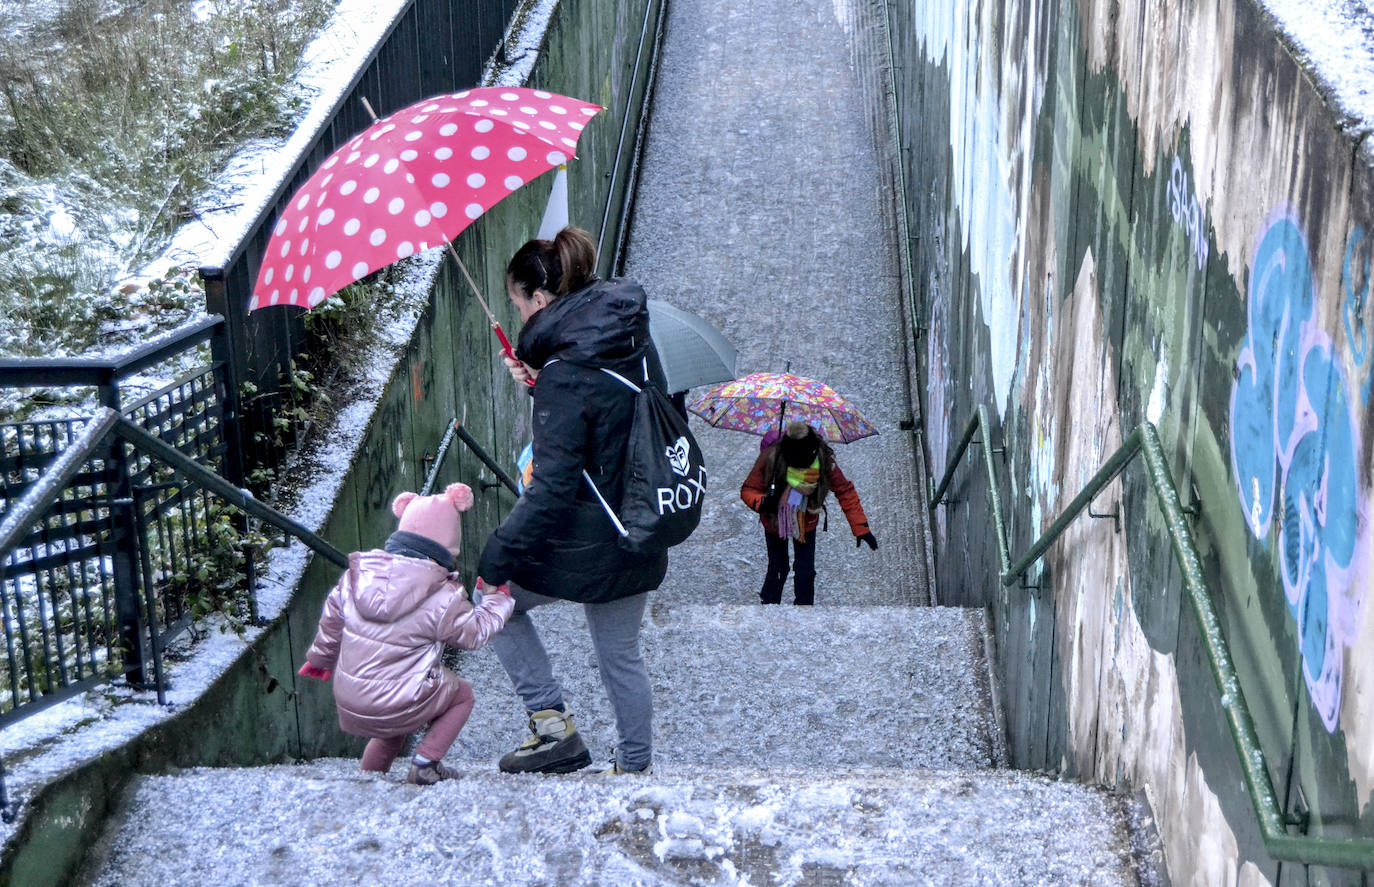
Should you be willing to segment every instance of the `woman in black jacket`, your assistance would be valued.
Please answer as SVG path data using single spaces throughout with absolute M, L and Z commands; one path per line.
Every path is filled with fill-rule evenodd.
M 633 554 L 621 549 L 613 523 L 583 475 L 584 469 L 608 502 L 620 502 L 624 480 L 622 470 L 634 404 L 633 392 L 601 367 L 638 380 L 651 347 L 645 293 L 637 283 L 624 279 L 601 281 L 594 276 L 595 246 L 587 232 L 566 227 L 552 240 L 532 240 L 518 250 L 507 267 L 507 292 L 523 323 L 516 351 L 519 361 L 506 360 L 517 382 L 533 379 L 533 476 L 513 510 L 488 540 L 478 566 L 479 584 L 494 587 L 509 582 L 516 604 L 515 614 L 491 643 L 529 713 L 529 738 L 499 762 L 504 772 L 570 772 L 590 764 L 590 755 L 575 727 L 528 610 L 558 599 L 583 603 L 602 681 L 615 713 L 619 740 L 613 759 L 603 768 L 610 773 L 647 772 L 651 759 L 652 690 L 639 647 L 639 632 L 648 592 L 658 587 L 666 573 L 667 553 Z

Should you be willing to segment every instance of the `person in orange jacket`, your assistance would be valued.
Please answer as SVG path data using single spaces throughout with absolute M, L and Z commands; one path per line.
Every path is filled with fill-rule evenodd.
M 871 531 L 856 489 L 837 466 L 833 450 L 811 425 L 797 421 L 788 422 L 784 434 L 771 444 L 767 442 L 740 490 L 741 500 L 759 514 L 765 533 L 769 565 L 760 594 L 762 604 L 779 604 L 789 570 L 788 541 L 793 545 L 794 604 L 813 605 L 814 595 L 816 532 L 827 496 L 834 492 L 859 546 L 866 543 L 875 551 L 878 543 Z

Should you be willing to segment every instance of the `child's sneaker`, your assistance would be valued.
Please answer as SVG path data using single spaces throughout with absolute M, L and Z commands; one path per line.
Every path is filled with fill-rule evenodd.
M 518 749 L 503 756 L 499 763 L 500 771 L 510 773 L 534 772 L 541 773 L 569 773 L 587 766 L 592 760 L 566 706 L 562 709 L 547 709 L 535 712 L 530 717 L 528 723 L 530 734 Z
M 460 775 L 458 771 L 449 768 L 440 761 L 435 761 L 422 765 L 412 762 L 405 780 L 405 783 L 420 786 L 428 786 L 444 780 L 455 779 Z
M 594 776 L 646 776 L 650 774 L 652 769 L 652 764 L 646 764 L 644 768 L 635 770 L 622 768 L 613 756 L 609 761 L 599 763 L 593 766 L 588 770 L 588 774 Z

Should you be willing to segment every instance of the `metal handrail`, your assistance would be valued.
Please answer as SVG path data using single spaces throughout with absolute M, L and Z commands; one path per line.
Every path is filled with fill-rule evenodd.
M 299 523 L 253 498 L 251 494 L 239 488 L 108 407 L 101 407 L 95 411 L 78 438 L 65 450 L 43 477 L 31 487 L 22 499 L 6 512 L 0 526 L 0 553 L 8 551 L 24 533 L 35 517 L 56 502 L 66 485 L 84 463 L 94 455 L 108 436 L 114 434 L 136 448 L 165 463 L 194 482 L 247 513 L 299 539 L 310 548 L 341 567 L 348 567 L 348 556 Z
M 178 450 L 127 419 L 120 416 L 112 429 L 115 434 L 136 448 L 166 463 L 179 473 L 243 511 L 299 539 L 308 547 L 340 567 L 348 567 L 348 556 L 307 528 L 278 511 L 260 502 L 246 490 L 236 487 L 223 477 L 201 465 Z
M 499 482 L 519 497 L 520 491 L 516 483 L 502 468 L 481 446 L 462 425 L 461 420 L 456 417 L 451 420 L 447 430 L 442 438 L 432 462 L 425 482 L 419 495 L 428 495 L 432 492 L 455 437 L 463 442 L 469 449 L 493 474 Z M 484 488 L 490 484 L 482 481 Z
M 98 386 L 145 369 L 210 338 L 224 321 L 220 315 L 212 314 L 192 321 L 114 357 L 0 358 L 0 387 L 51 386 Z
M 1155 499 L 1162 512 L 1176 560 L 1182 573 L 1185 593 L 1200 627 L 1208 660 L 1267 854 L 1277 860 L 1374 871 L 1374 838 L 1335 838 L 1289 834 L 1268 774 L 1267 763 L 1222 628 L 1221 623 L 1155 426 L 1147 421 L 1138 425 L 1062 512 L 1020 558 L 1011 562 L 992 447 L 983 440 L 983 461 L 988 480 L 988 498 L 997 537 L 1001 585 L 1010 586 L 1042 555 L 1089 505 L 1100 491 L 1126 468 L 1134 457 L 1142 454 Z M 981 405 L 961 438 L 928 506 L 932 512 L 943 500 L 955 472 L 979 428 L 987 438 L 992 432 L 985 406 Z

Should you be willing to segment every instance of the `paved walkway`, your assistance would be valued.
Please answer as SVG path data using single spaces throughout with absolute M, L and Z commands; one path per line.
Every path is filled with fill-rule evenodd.
M 785 370 L 825 381 L 857 405 L 880 430 L 879 436 L 836 448 L 840 467 L 857 487 L 881 548 L 858 550 L 834 500 L 818 549 L 817 603 L 927 604 L 922 498 L 914 470 L 913 436 L 897 426 L 913 415 L 906 380 L 901 281 L 890 226 L 884 223 L 883 188 L 858 76 L 850 63 L 849 0 L 671 0 L 626 258 L 626 274 L 641 281 L 650 293 L 714 322 L 738 348 L 738 373 Z M 766 560 L 758 519 L 736 495 L 758 452 L 758 438 L 696 423 L 711 473 L 710 500 L 699 532 L 675 552 L 662 594 L 690 601 L 756 602 Z
M 521 713 L 489 648 L 464 658 L 462 669 L 476 689 L 478 707 L 447 759 L 463 776 L 425 789 L 402 784 L 404 762 L 386 776 L 362 773 L 353 758 L 257 768 L 205 768 L 133 779 L 77 882 L 88 887 L 153 887 L 169 884 L 279 885 L 376 884 L 757 885 L 1069 885 L 1136 886 L 1137 813 L 1123 796 L 1034 774 L 998 770 L 986 686 L 982 612 L 938 607 L 721 607 L 675 604 L 651 611 L 643 638 L 656 703 L 654 772 L 648 777 L 514 776 L 497 773 L 495 758 L 519 737 Z M 578 607 L 553 607 L 538 616 L 593 753 L 606 755 L 614 735 Z

